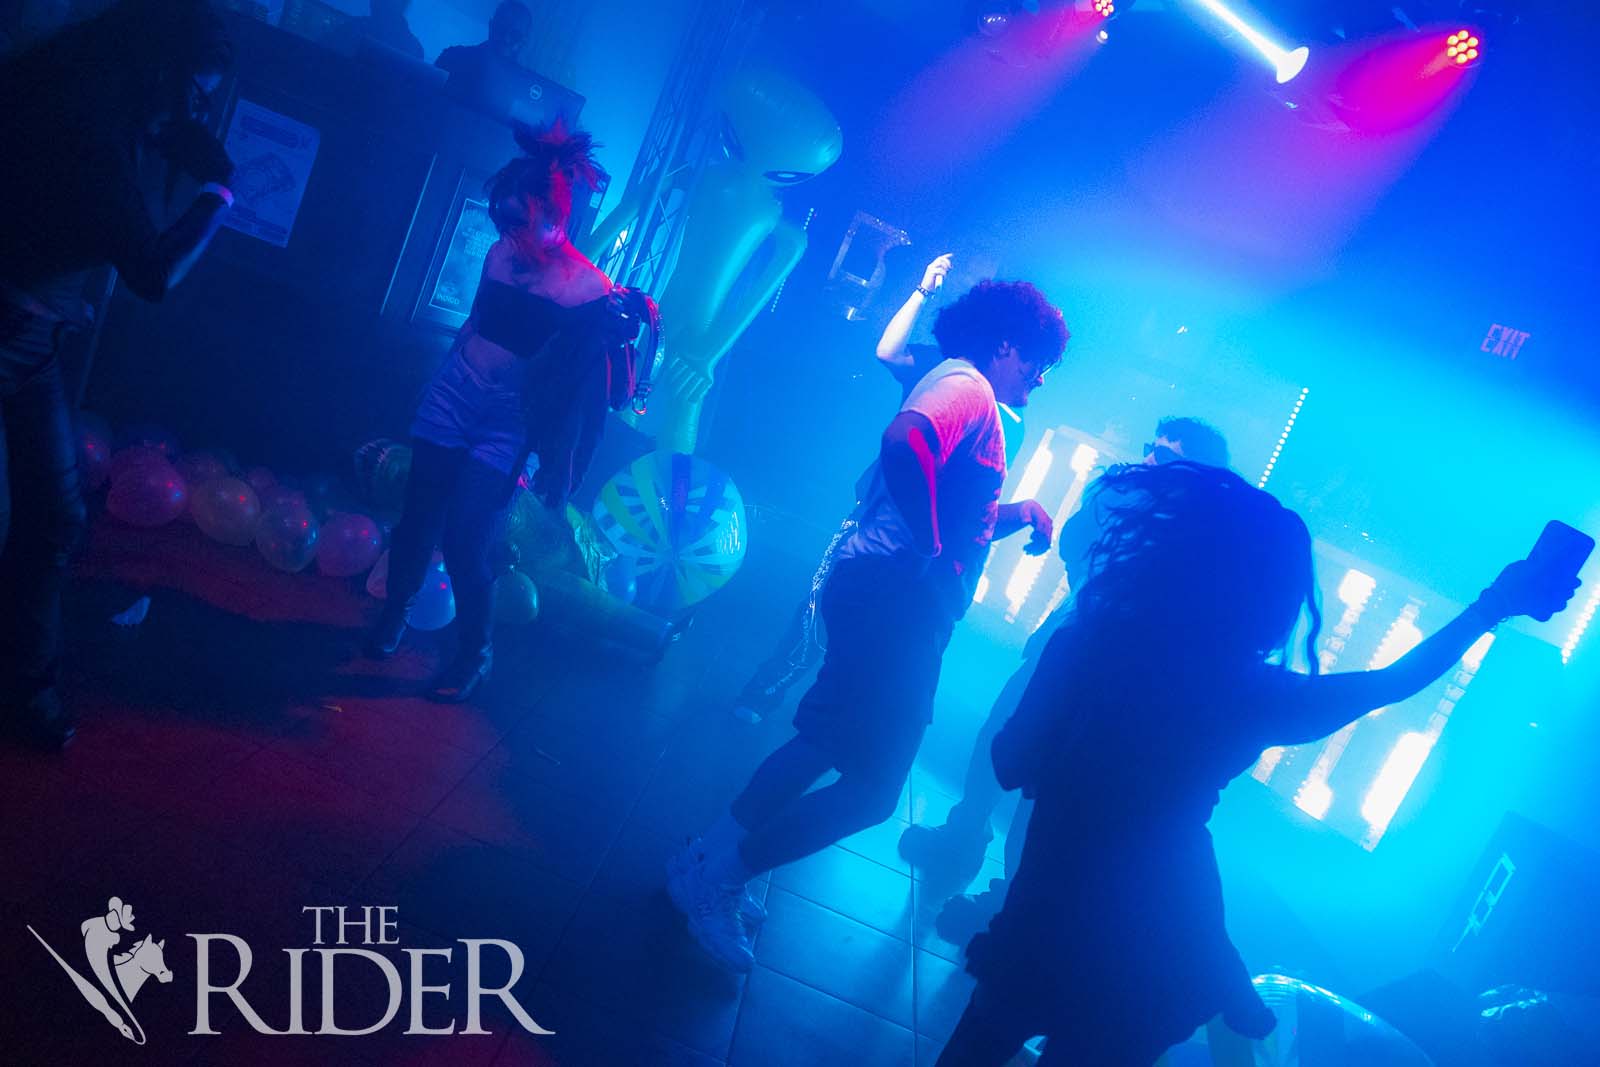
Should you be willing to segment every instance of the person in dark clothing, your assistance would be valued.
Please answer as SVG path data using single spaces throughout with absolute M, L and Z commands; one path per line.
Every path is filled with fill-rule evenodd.
M 380 46 L 420 62 L 424 57 L 423 46 L 410 29 L 406 16 L 410 0 L 371 0 L 369 15 L 349 19 L 333 30 L 323 41 L 326 46 L 343 55 L 353 56 L 365 47 Z
M 668 871 L 669 894 L 688 919 L 690 931 L 713 959 L 735 971 L 749 971 L 753 958 L 748 928 L 762 916 L 745 886 L 754 875 L 802 858 L 891 816 L 931 717 L 944 649 L 970 602 L 993 540 L 1031 527 L 1030 553 L 1049 551 L 1052 519 L 1036 501 L 998 502 L 1007 467 L 998 404 L 1023 407 L 1047 370 L 1061 360 L 1069 334 L 1059 311 L 1028 283 L 985 281 L 942 311 L 933 330 L 947 359 L 922 377 L 884 433 L 876 471 L 856 528 L 841 546 L 821 604 L 831 639 L 816 681 L 801 700 L 795 718 L 797 736 L 769 755 L 717 824 L 673 858 Z M 811 789 L 831 769 L 841 776 L 833 784 Z
M 0 694 L 4 723 L 37 743 L 57 748 L 71 738 L 73 726 L 56 690 L 61 631 L 60 596 L 68 559 L 86 525 L 71 415 L 57 355 L 64 333 L 88 324 L 82 289 L 88 272 L 111 265 L 132 293 L 156 301 L 196 263 L 231 203 L 232 162 L 201 121 L 233 55 L 221 21 L 202 0 L 125 0 L 93 19 L 69 28 L 0 67 L 0 96 L 11 110 L 0 136 L 0 426 L 0 604 Z M 202 183 L 191 204 L 168 229 L 158 230 L 141 190 L 142 165 L 152 156 L 166 159 L 170 192 L 181 172 Z
M 1320 628 L 1310 537 L 1300 517 L 1229 471 L 1180 462 L 1115 472 L 1106 488 L 1121 496 L 1093 553 L 1094 564 L 1065 624 L 1051 637 L 1020 706 L 995 739 L 992 759 L 999 782 L 1036 801 L 1023 853 L 1001 912 L 968 946 L 967 965 L 979 984 L 939 1062 L 943 1067 L 999 1067 L 1034 1035 L 1047 1035 L 1042 1064 L 1147 1065 L 1215 1016 L 1243 1038 L 1263 1038 L 1275 1024 L 1226 932 L 1220 880 L 1207 822 L 1223 788 L 1271 746 L 1301 744 L 1326 736 L 1372 709 L 1404 701 L 1453 667 L 1482 635 L 1508 617 L 1561 610 L 1578 584 L 1521 561 L 1510 564 L 1460 616 L 1384 669 L 1318 676 L 1315 644 Z M 1311 619 L 1304 648 L 1311 675 L 1286 667 L 1292 633 L 1303 613 Z
M 435 62 L 435 66 L 449 73 L 444 92 L 461 101 L 500 118 L 509 114 L 513 96 L 526 91 L 530 75 L 516 62 L 532 30 L 532 16 L 527 8 L 516 0 L 502 0 L 490 20 L 487 39 L 478 45 L 445 48 Z
M 977 875 L 992 837 L 991 818 L 1004 793 L 995 779 L 989 753 L 992 740 L 1015 709 L 1034 672 L 1045 644 L 1071 610 L 1068 602 L 1043 621 L 1024 646 L 1022 664 L 1002 688 L 976 738 L 969 761 L 961 797 L 942 826 L 909 826 L 900 839 L 900 854 L 924 872 L 927 886 L 962 887 Z M 1154 438 L 1144 446 L 1144 464 L 1153 465 L 1185 460 L 1220 468 L 1229 467 L 1229 450 L 1225 438 L 1210 424 L 1193 417 L 1167 417 L 1158 421 Z M 1089 486 L 1082 506 L 1062 525 L 1057 546 L 1072 588 L 1082 587 L 1088 576 L 1090 551 L 1118 499 L 1104 491 L 1109 482 L 1102 476 Z M 997 911 L 1004 894 L 1004 881 L 997 878 L 988 890 L 975 897 L 955 897 L 938 919 L 940 935 L 955 944 L 965 944 Z M 1020 855 L 1030 804 L 1020 802 L 1006 839 L 1006 875 L 1011 876 Z
M 859 505 L 869 491 L 876 468 L 875 462 L 856 482 L 857 509 L 847 516 L 828 544 L 813 576 L 807 596 L 800 604 L 770 655 L 757 667 L 735 700 L 735 715 L 752 723 L 779 707 L 789 691 L 819 665 L 825 651 L 825 636 L 819 610 L 822 594 L 839 548 L 857 526 Z M 902 403 L 925 374 L 944 360 L 937 345 L 907 343 L 918 317 L 939 290 L 953 263 L 952 255 L 947 253 L 929 263 L 918 286 L 894 315 L 880 337 L 876 350 L 877 361 L 892 375 L 900 387 Z M 1021 414 L 1005 407 L 1002 420 L 1008 467 L 1020 450 L 1023 434 Z
M 531 487 L 548 506 L 561 507 L 582 478 L 602 430 L 606 412 L 626 405 L 636 385 L 631 341 L 641 319 L 634 311 L 642 294 L 618 288 L 571 244 L 566 231 L 575 185 L 595 177 L 591 138 L 556 125 L 545 132 L 519 127 L 515 136 L 523 153 L 488 181 L 487 195 L 499 238 L 488 251 L 473 308 L 443 366 L 424 391 L 411 428 L 414 451 L 401 520 L 393 535 L 386 605 L 367 643 L 368 654 L 382 659 L 397 651 L 434 548 L 441 545 L 457 603 L 458 653 L 439 678 L 432 696 L 447 703 L 465 701 L 488 674 L 492 663 L 492 581 L 489 545 L 531 453 L 539 460 Z

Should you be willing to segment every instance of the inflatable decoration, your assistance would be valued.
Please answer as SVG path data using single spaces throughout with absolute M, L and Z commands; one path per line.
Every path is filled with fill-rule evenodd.
M 209 482 L 230 475 L 230 470 L 226 462 L 220 457 L 208 452 L 199 451 L 184 454 L 175 461 L 174 466 L 190 488 L 192 497 L 194 492 Z
M 623 416 L 656 436 L 660 449 L 685 453 L 694 451 L 701 411 L 717 365 L 762 309 L 770 305 L 779 288 L 803 256 L 807 243 L 804 228 L 785 217 L 779 192 L 825 171 L 839 159 L 844 144 L 838 123 L 815 93 L 788 75 L 772 68 L 749 64 L 729 79 L 719 96 L 723 148 L 686 192 L 682 232 L 671 277 L 656 284 L 663 324 L 661 372 L 649 375 L 656 383 L 649 416 Z M 587 238 L 585 252 L 598 263 L 642 213 L 648 197 L 670 195 L 671 189 L 628 189 L 618 206 Z
M 275 568 L 290 573 L 301 571 L 310 563 L 317 551 L 320 529 L 315 518 L 302 502 L 281 500 L 269 506 L 264 504 L 254 541 L 260 554 Z
M 271 470 L 263 466 L 255 466 L 245 472 L 244 479 L 260 494 L 278 484 L 277 479 Z
M 455 605 L 451 581 L 443 562 L 442 554 L 435 551 L 422 586 L 408 616 L 408 624 L 415 629 L 425 631 L 439 630 L 450 623 L 455 615 Z M 379 599 L 387 599 L 389 553 L 386 549 L 379 558 L 368 577 L 366 588 L 369 594 Z
M 180 453 L 180 447 L 177 438 L 168 431 L 153 425 L 144 424 L 128 427 L 118 438 L 119 448 L 144 447 L 154 448 L 169 460 L 175 460 Z
M 136 448 L 117 454 L 124 457 L 130 452 L 139 453 L 118 467 L 113 457 L 113 472 L 106 508 L 117 518 L 131 525 L 148 528 L 161 526 L 175 519 L 184 512 L 188 499 L 186 484 L 175 469 L 156 450 Z
M 747 523 L 741 496 L 729 477 L 708 462 L 682 454 L 655 452 L 639 459 L 609 480 L 601 489 L 594 508 L 595 519 L 621 559 L 631 562 L 638 606 L 665 616 L 673 615 L 713 594 L 730 580 L 744 560 L 747 542 Z
M 384 540 L 383 532 L 376 522 L 366 515 L 340 512 L 330 516 L 323 526 L 317 557 L 317 568 L 323 574 L 336 577 L 349 577 L 361 574 L 371 569 L 383 550 Z
M 537 618 L 539 608 L 537 591 L 533 582 L 527 575 L 513 569 L 501 574 L 495 581 L 493 589 L 494 605 L 494 616 L 497 623 L 516 625 L 531 623 Z
M 1397 1067 L 1433 1067 L 1433 1061 L 1407 1037 L 1363 1006 L 1328 990 L 1299 979 L 1279 974 L 1264 974 L 1253 979 L 1256 990 L 1276 1018 L 1275 1030 L 1263 1040 L 1250 1041 L 1227 1029 L 1218 1018 L 1185 1043 L 1169 1050 L 1164 1059 L 1168 1067 Z
M 261 517 L 261 506 L 255 490 L 247 483 L 238 479 L 224 476 L 212 479 L 192 490 L 189 507 L 197 526 L 209 537 L 221 543 L 238 546 L 248 545 L 254 540 Z
M 136 466 L 152 464 L 172 467 L 171 460 L 158 448 L 152 445 L 138 444 L 117 450 L 111 456 L 108 470 L 110 481 L 115 483 L 124 472 Z
M 353 457 L 354 479 L 358 492 L 371 506 L 381 512 L 397 512 L 402 510 L 406 484 L 409 477 L 412 454 L 410 446 L 382 437 L 358 447 Z

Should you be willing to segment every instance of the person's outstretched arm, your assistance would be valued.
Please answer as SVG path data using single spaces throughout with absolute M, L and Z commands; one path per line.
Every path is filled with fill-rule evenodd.
M 912 329 L 928 299 L 928 295 L 938 289 L 951 266 L 952 255 L 947 253 L 935 259 L 925 269 L 922 281 L 891 319 L 880 338 L 876 350 L 877 359 L 891 370 L 910 367 L 915 361 L 907 346 Z
M 112 161 L 103 167 L 108 182 L 99 195 L 99 202 L 88 207 L 109 239 L 112 263 L 131 291 L 144 300 L 158 301 L 191 270 L 221 225 L 234 197 L 227 186 L 235 170 L 220 142 L 197 121 L 171 123 L 158 137 L 158 149 L 173 165 L 203 184 L 187 210 L 165 231 L 157 231 L 133 176 Z
M 1456 618 L 1387 667 L 1375 670 L 1293 677 L 1274 723 L 1279 735 L 1270 742 L 1276 745 L 1300 744 L 1326 736 L 1367 713 L 1412 697 L 1453 667 L 1483 634 L 1505 619 L 1518 615 L 1560 611 L 1579 584 L 1575 578 L 1553 582 L 1525 560 L 1510 564 L 1480 596 Z

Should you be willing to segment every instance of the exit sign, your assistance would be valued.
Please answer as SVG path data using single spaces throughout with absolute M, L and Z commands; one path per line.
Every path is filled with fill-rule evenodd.
M 1515 360 L 1524 344 L 1531 335 L 1527 332 L 1496 323 L 1490 326 L 1480 346 L 1481 351 L 1507 359 Z

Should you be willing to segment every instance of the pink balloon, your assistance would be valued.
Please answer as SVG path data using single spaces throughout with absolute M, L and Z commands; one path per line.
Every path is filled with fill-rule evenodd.
M 298 490 L 276 484 L 257 489 L 263 512 L 281 508 L 310 510 L 305 495 Z
M 244 479 L 260 494 L 264 491 L 277 485 L 277 479 L 271 470 L 263 466 L 257 466 L 249 469 L 244 475 Z
M 261 508 L 255 491 L 246 482 L 230 477 L 212 478 L 191 491 L 190 511 L 201 530 L 217 542 L 239 546 L 251 544 L 255 536 L 261 516 Z
M 192 493 L 199 487 L 212 480 L 229 476 L 229 469 L 222 459 L 210 453 L 204 452 L 185 453 L 173 465 L 184 478 Z
M 290 502 L 263 509 L 254 541 L 262 556 L 274 567 L 285 572 L 297 572 L 304 569 L 316 555 L 320 534 L 319 524 L 302 502 L 297 506 Z
M 132 467 L 154 463 L 171 467 L 171 463 L 159 447 L 147 444 L 136 444 L 117 451 L 110 457 L 109 478 L 114 484 L 123 472 Z
M 366 515 L 347 513 L 333 513 L 323 525 L 317 556 L 317 565 L 320 573 L 337 577 L 350 577 L 365 572 L 373 566 L 383 549 L 383 533 L 375 521 Z
M 113 475 L 106 508 L 117 518 L 132 525 L 143 527 L 156 527 L 166 524 L 182 514 L 187 504 L 187 491 L 184 481 L 174 468 L 162 458 L 147 458 L 141 462 L 127 464 Z

